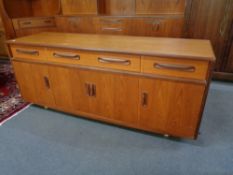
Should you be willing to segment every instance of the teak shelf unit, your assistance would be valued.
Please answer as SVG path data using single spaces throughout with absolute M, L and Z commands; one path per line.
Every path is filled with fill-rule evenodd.
M 5 25 L 8 29 L 8 38 L 10 39 L 46 31 L 55 31 L 64 32 L 85 33 L 112 34 L 125 35 L 150 36 L 179 37 L 183 36 L 184 25 L 186 24 L 185 19 L 186 6 L 190 0 L 126 0 L 122 1 L 112 0 L 53 0 L 49 1 L 45 0 L 1 0 L 2 15 L 5 21 Z
M 166 134 L 178 137 L 195 139 L 198 135 L 198 131 L 208 91 L 211 74 L 215 58 L 209 41 L 205 40 L 176 39 L 166 38 L 104 35 L 86 34 L 54 33 L 40 33 L 42 34 L 33 35 L 8 41 L 8 44 L 16 76 L 22 95 L 28 101 L 43 106 L 97 120 L 128 127 L 157 133 Z

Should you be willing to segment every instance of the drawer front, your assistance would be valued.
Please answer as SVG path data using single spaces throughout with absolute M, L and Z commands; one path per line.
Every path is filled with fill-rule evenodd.
M 55 22 L 54 18 L 41 18 L 39 19 L 22 19 L 18 21 L 18 24 L 19 28 L 24 29 L 22 28 L 27 28 L 42 27 L 53 27 L 55 26 Z
M 99 53 L 95 52 L 76 51 L 65 49 L 49 49 L 48 48 L 47 53 L 48 60 L 55 63 L 72 64 L 88 66 L 99 67 L 104 68 L 108 68 L 120 70 L 133 71 L 140 72 L 140 56 L 139 56 L 120 54 Z
M 207 61 L 189 60 L 168 58 L 152 57 L 142 57 L 142 72 L 148 74 L 153 74 L 165 76 L 169 76 L 181 78 L 190 78 L 194 79 L 205 80 L 206 78 L 207 73 L 208 69 L 208 63 Z
M 44 48 L 37 47 L 23 46 L 11 46 L 11 50 L 14 58 L 28 59 L 35 60 L 47 60 L 46 57 L 46 52 Z
M 97 33 L 106 34 L 123 34 L 124 32 L 124 19 L 120 18 L 100 18 L 99 21 L 99 32 Z

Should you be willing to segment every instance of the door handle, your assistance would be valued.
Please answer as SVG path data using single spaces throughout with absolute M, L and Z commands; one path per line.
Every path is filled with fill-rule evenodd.
M 91 85 L 89 83 L 85 83 L 85 87 L 87 96 L 91 96 Z
M 148 93 L 144 92 L 142 94 L 142 106 L 145 107 L 148 105 Z
M 91 95 L 92 97 L 96 97 L 96 86 L 97 85 L 93 84 L 91 86 Z
M 45 76 L 44 79 L 45 85 L 47 89 L 50 89 L 50 83 L 48 77 Z

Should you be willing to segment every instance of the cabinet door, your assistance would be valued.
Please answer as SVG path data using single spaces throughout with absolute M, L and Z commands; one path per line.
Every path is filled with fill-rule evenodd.
M 110 83 L 112 78 L 107 74 L 95 72 L 84 70 L 51 66 L 49 68 L 50 79 L 53 90 L 55 100 L 58 108 L 61 108 L 67 111 L 73 111 L 82 112 L 97 115 L 108 119 L 111 115 L 111 102 L 112 98 L 111 87 Z
M 127 31 L 124 33 L 128 33 L 130 35 L 145 36 L 149 36 L 168 37 L 181 37 L 182 35 L 183 28 L 184 24 L 184 19 L 181 15 L 180 17 L 143 17 L 133 18 L 125 22 L 126 27 L 125 27 Z
M 20 89 L 22 95 L 24 99 L 30 102 L 45 106 L 52 107 L 54 107 L 54 100 L 51 88 L 50 89 L 50 84 L 48 74 L 48 70 L 47 66 L 36 64 L 26 63 L 13 61 L 14 70 L 16 75 L 16 78 L 18 82 Z
M 182 82 L 166 81 L 168 80 L 149 79 L 144 78 L 140 80 L 140 90 L 142 98 L 141 110 L 140 117 L 140 125 L 145 128 L 149 129 L 149 130 L 168 134 L 181 137 L 194 138 L 199 121 L 200 113 L 201 112 L 203 95 L 205 90 L 205 86 L 198 84 L 191 84 Z
M 54 66 L 50 66 L 49 70 L 50 78 L 51 83 L 57 107 L 64 109 L 67 111 L 74 111 L 97 115 L 98 117 L 110 119 L 120 121 L 124 123 L 135 124 L 138 122 L 138 104 L 139 98 L 138 94 L 139 90 L 139 81 L 136 77 L 132 77 L 128 76 L 95 71 L 75 69 L 58 67 Z

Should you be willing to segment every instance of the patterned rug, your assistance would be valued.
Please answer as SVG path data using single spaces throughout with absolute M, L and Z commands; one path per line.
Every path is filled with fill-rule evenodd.
M 29 105 L 29 103 L 25 102 L 21 97 L 13 72 L 12 67 L 9 61 L 5 60 L 0 60 L 0 125 L 4 123 L 3 122 L 7 120 L 23 109 Z

